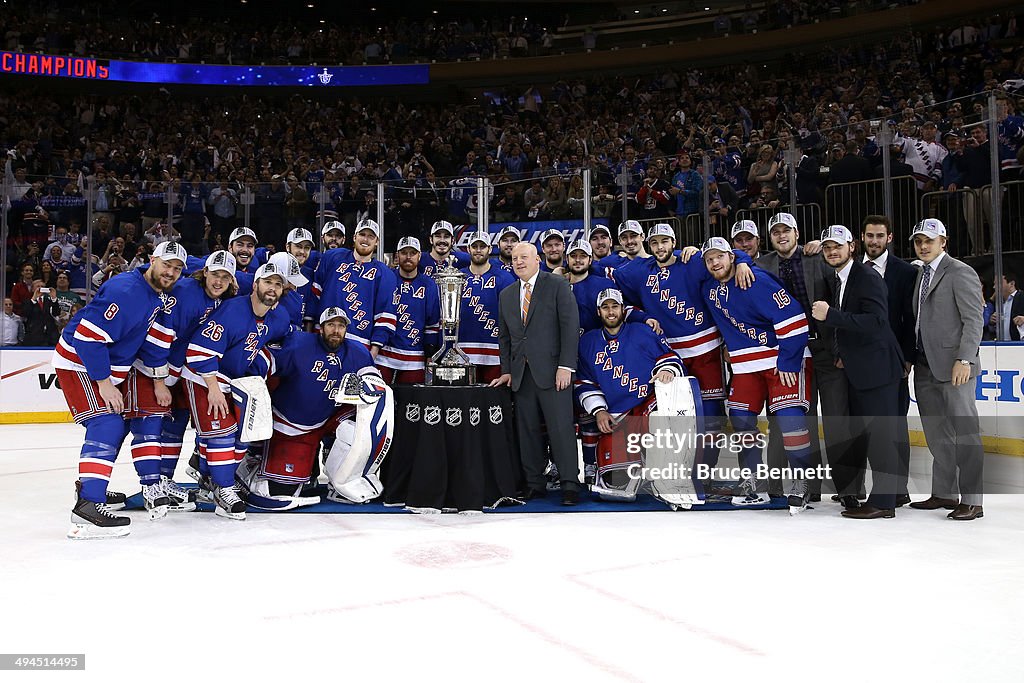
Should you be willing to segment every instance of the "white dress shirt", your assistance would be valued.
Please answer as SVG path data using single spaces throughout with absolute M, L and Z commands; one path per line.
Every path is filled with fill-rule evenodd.
M 863 261 L 865 265 L 874 270 L 882 277 L 884 278 L 886 270 L 888 255 L 888 251 L 884 250 L 876 259 L 870 259 L 865 254 Z M 875 263 L 874 267 L 872 267 L 871 263 Z
M 841 306 L 844 301 L 845 293 L 848 280 L 852 267 L 853 263 L 852 259 L 845 263 L 847 264 L 836 273 L 840 279 L 840 286 L 839 301 Z

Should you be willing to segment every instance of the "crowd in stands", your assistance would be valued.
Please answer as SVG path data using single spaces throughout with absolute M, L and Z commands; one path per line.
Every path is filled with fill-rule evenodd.
M 595 7 L 577 17 L 540 6 L 529 9 L 531 16 L 485 13 L 466 15 L 463 7 L 443 15 L 426 8 L 403 8 L 402 16 L 394 17 L 384 8 L 368 13 L 366 7 L 354 9 L 356 15 L 337 20 L 329 9 L 308 12 L 306 18 L 281 20 L 279 13 L 269 17 L 253 7 L 241 6 L 198 9 L 191 15 L 160 18 L 149 9 L 127 5 L 112 13 L 106 3 L 50 1 L 41 8 L 36 4 L 7 3 L 0 24 L 5 50 L 107 58 L 230 64 L 389 64 L 525 57 L 585 49 L 609 49 L 659 41 L 633 34 L 601 33 L 604 22 L 648 16 L 647 9 L 616 16 L 614 8 Z M 784 0 L 748 5 L 742 13 L 708 13 L 708 20 L 686 30 L 686 39 L 760 30 L 770 30 L 914 3 L 910 0 L 863 0 L 858 3 L 841 3 L 834 0 Z M 559 28 L 570 24 L 593 23 L 576 40 L 559 40 Z M 683 16 L 699 15 L 705 9 L 694 4 L 684 10 Z M 653 16 L 673 18 L 655 8 Z
M 144 260 L 157 243 L 179 239 L 197 256 L 223 247 L 230 230 L 247 222 L 264 244 L 280 247 L 289 228 L 318 226 L 321 207 L 350 227 L 384 203 L 386 249 L 406 234 L 425 238 L 424 229 L 442 217 L 456 223 L 474 223 L 476 178 L 487 177 L 494 185 L 490 219 L 495 222 L 574 218 L 583 215 L 582 168 L 592 170 L 592 214 L 619 223 L 623 198 L 630 218 L 657 218 L 703 214 L 706 183 L 714 234 L 725 234 L 741 208 L 782 208 L 790 201 L 785 149 L 798 148 L 797 204 L 819 203 L 828 184 L 879 177 L 883 150 L 876 144 L 876 121 L 887 119 L 898 136 L 890 152 L 894 176 L 912 174 L 919 192 L 989 185 L 988 142 L 982 122 L 987 92 L 1011 90 L 1000 102 L 998 152 L 1004 181 L 1019 177 L 1022 132 L 1015 91 L 1024 81 L 1024 55 L 1014 38 L 1015 24 L 1005 17 L 999 29 L 950 47 L 954 27 L 880 44 L 832 50 L 817 57 L 791 60 L 784 70 L 748 65 L 705 71 L 666 71 L 646 77 L 606 77 L 498 94 L 479 106 L 418 104 L 392 100 L 327 102 L 295 97 L 262 99 L 244 95 L 202 99 L 149 96 L 66 97 L 44 90 L 0 91 L 0 123 L 9 225 L 6 280 L 14 314 L 23 315 L 26 301 L 45 302 L 35 283 L 51 291 L 65 320 L 75 302 L 61 292 L 81 293 Z M 945 158 L 924 173 L 904 157 L 924 141 Z M 86 244 L 86 195 L 93 197 L 92 245 Z M 379 181 L 388 184 L 383 197 L 376 196 Z M 711 175 L 700 166 L 706 155 Z

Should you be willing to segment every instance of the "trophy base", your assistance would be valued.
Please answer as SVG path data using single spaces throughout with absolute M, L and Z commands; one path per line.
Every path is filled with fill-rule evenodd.
M 475 365 L 444 366 L 428 363 L 425 372 L 425 384 L 433 386 L 470 386 L 476 384 L 476 378 Z

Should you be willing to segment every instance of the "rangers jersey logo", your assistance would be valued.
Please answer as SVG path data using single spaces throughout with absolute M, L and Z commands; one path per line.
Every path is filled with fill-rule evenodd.
M 446 421 L 448 425 L 454 427 L 460 425 L 462 422 L 462 408 L 448 408 L 446 412 Z
M 425 424 L 433 426 L 439 424 L 441 417 L 441 410 L 439 406 L 426 406 L 423 411 L 423 420 Z
M 479 407 L 469 407 L 469 424 L 472 426 L 476 426 L 480 423 L 481 412 Z
M 411 403 L 406 406 L 406 420 L 409 422 L 418 422 L 420 418 L 420 406 L 415 403 Z
M 502 407 L 499 405 L 494 406 L 489 406 L 489 418 L 491 423 L 495 425 L 500 424 L 503 419 Z

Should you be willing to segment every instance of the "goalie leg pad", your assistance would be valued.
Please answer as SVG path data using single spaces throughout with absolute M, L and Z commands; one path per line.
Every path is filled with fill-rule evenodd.
M 651 481 L 652 492 L 656 497 L 672 506 L 687 508 L 692 505 L 704 503 L 703 489 L 694 483 L 693 473 L 704 441 L 700 436 L 703 425 L 702 402 L 700 396 L 700 389 L 694 377 L 678 377 L 666 384 L 655 382 L 656 405 L 649 419 L 650 433 L 673 433 L 679 437 L 674 446 L 666 448 L 647 448 L 644 460 L 647 468 L 660 470 L 661 476 Z
M 239 415 L 239 441 L 246 443 L 265 440 L 271 438 L 273 434 L 273 417 L 269 392 L 265 381 L 262 377 L 250 376 L 231 380 L 233 398 Z
M 261 474 L 261 466 L 263 462 L 263 458 L 251 455 L 244 459 L 236 471 L 235 478 L 242 497 L 249 505 L 261 509 L 271 511 L 284 511 L 319 503 L 321 499 L 317 496 L 305 497 L 299 495 L 302 487 L 301 483 L 289 485 L 294 489 L 291 494 L 272 491 L 272 484 L 277 484 L 276 488 L 283 485 L 269 479 Z
M 625 429 L 617 429 L 609 434 L 601 434 L 598 441 L 597 454 L 597 469 L 595 482 L 591 490 L 604 500 L 630 502 L 634 501 L 642 480 L 640 476 L 642 461 L 639 453 L 631 454 L 627 452 L 626 433 Z
M 381 495 L 383 488 L 376 474 L 390 447 L 393 432 L 394 414 L 394 398 L 390 387 L 380 385 L 381 397 L 372 404 L 362 404 L 357 407 L 355 418 L 342 420 L 335 433 L 336 438 L 326 459 L 324 469 L 332 489 L 341 497 L 355 503 L 361 503 Z M 333 500 L 337 500 L 336 496 L 328 495 Z

